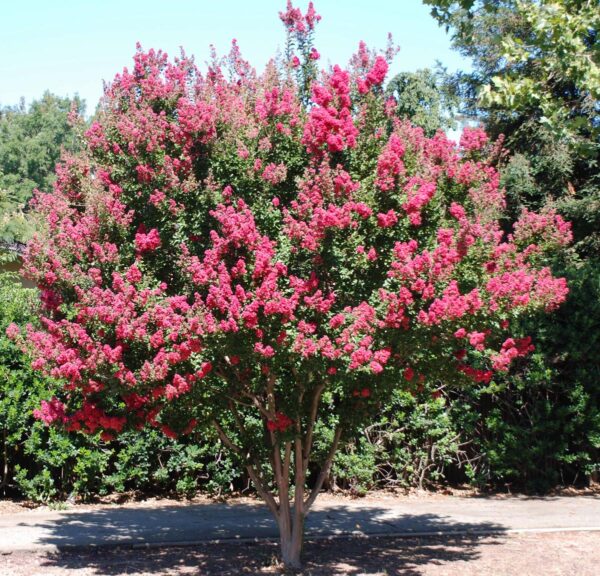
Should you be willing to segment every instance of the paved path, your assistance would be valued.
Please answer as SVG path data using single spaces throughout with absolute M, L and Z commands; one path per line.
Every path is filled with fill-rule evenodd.
M 73 546 L 148 545 L 152 546 L 202 542 L 212 540 L 277 538 L 277 527 L 265 507 L 259 504 L 234 502 L 223 504 L 160 505 L 151 507 L 130 505 L 101 508 L 78 507 L 64 511 L 35 510 L 0 515 L 0 553 L 21 550 L 53 550 Z M 307 520 L 307 536 L 330 536 L 344 534 L 384 534 L 407 535 L 461 532 L 545 531 L 560 530 L 600 530 L 600 497 L 589 496 L 533 498 L 521 497 L 440 497 L 371 499 L 366 501 L 323 497 L 314 507 Z

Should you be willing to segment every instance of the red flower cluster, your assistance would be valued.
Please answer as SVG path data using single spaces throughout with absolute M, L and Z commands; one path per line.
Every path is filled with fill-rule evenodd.
M 293 424 L 293 420 L 283 413 L 279 412 L 276 415 L 274 420 L 268 420 L 266 425 L 268 430 L 272 432 L 284 432 Z

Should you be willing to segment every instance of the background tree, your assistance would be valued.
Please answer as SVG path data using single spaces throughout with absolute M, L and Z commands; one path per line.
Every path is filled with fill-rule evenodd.
M 429 69 L 422 69 L 415 72 L 400 72 L 386 84 L 386 93 L 394 98 L 396 102 L 396 113 L 398 117 L 406 119 L 423 129 L 426 136 L 431 137 L 439 130 L 447 130 L 456 126 L 453 117 L 453 106 L 459 102 L 445 90 L 444 74 L 436 73 Z
M 83 114 L 85 104 L 77 97 L 73 98 L 59 97 L 47 92 L 38 100 L 34 101 L 27 107 L 23 100 L 19 105 L 0 108 L 0 240 L 6 242 L 22 241 L 30 235 L 32 226 L 24 212 L 35 188 L 50 192 L 55 176 L 55 166 L 59 159 L 62 151 L 76 151 L 80 145 L 77 133 L 69 119 L 70 113 Z
M 505 153 L 499 160 L 509 206 L 509 220 L 514 220 L 523 208 L 555 207 L 573 223 L 575 249 L 563 253 L 553 264 L 556 273 L 567 276 L 571 290 L 568 302 L 552 320 L 540 317 L 522 328 L 536 335 L 538 348 L 532 364 L 520 367 L 499 395 L 506 410 L 494 412 L 478 434 L 493 462 L 492 467 L 508 482 L 523 483 L 538 489 L 592 475 L 600 469 L 600 397 L 598 356 L 600 320 L 600 252 L 599 87 L 600 45 L 597 38 L 600 15 L 597 2 L 573 0 L 550 1 L 464 0 L 457 2 L 427 0 L 435 17 L 450 31 L 455 48 L 473 61 L 472 72 L 456 74 L 453 85 L 463 100 L 463 111 L 480 120 L 493 137 L 504 136 Z M 515 444 L 529 447 L 513 457 Z
M 473 72 L 456 74 L 453 84 L 462 99 L 464 112 L 482 120 L 492 137 L 505 136 L 505 146 L 511 153 L 503 173 L 508 195 L 516 215 L 523 206 L 538 208 L 553 200 L 559 200 L 562 211 L 573 221 L 576 241 L 582 243 L 579 250 L 597 251 L 597 235 L 600 228 L 598 203 L 600 136 L 599 100 L 600 92 L 600 46 L 597 33 L 600 16 L 596 2 L 580 0 L 545 1 L 497 0 L 466 0 L 459 2 L 425 0 L 432 8 L 432 13 L 451 33 L 454 48 L 472 60 Z

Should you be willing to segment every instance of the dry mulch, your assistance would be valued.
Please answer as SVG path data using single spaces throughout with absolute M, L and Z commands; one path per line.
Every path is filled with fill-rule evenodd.
M 566 532 L 562 533 L 517 534 L 497 536 L 457 536 L 425 538 L 406 538 L 378 537 L 307 541 L 304 552 L 305 569 L 300 574 L 307 576 L 353 575 L 358 576 L 573 576 L 596 576 L 600 562 L 600 532 Z M 277 545 L 264 543 L 258 544 L 221 543 L 174 548 L 150 549 L 105 549 L 37 553 L 15 552 L 0 557 L 0 576 L 108 576 L 201 575 L 205 576 L 275 575 L 284 573 L 277 563 Z
M 54 505 L 57 509 L 65 509 L 81 511 L 115 507 L 119 505 L 126 505 L 130 508 L 147 508 L 193 504 L 221 502 L 234 502 L 244 504 L 262 504 L 261 500 L 252 495 L 237 494 L 233 495 L 227 495 L 221 498 L 200 494 L 191 498 L 148 497 L 137 493 L 112 494 L 99 498 L 93 502 L 59 502 Z M 449 496 L 472 497 L 480 497 L 493 496 L 494 498 L 511 497 L 521 493 L 501 492 L 485 492 L 466 486 L 442 487 L 436 490 L 399 489 L 395 490 L 373 490 L 364 495 L 357 495 L 347 491 L 328 492 L 319 496 L 317 503 L 326 502 L 347 501 L 352 498 L 365 503 L 381 503 L 387 499 L 405 498 L 410 500 L 414 498 L 425 499 L 441 499 Z M 7 499 L 0 499 L 0 514 L 12 514 L 34 509 L 41 509 L 50 507 L 31 501 L 18 501 Z M 562 487 L 556 488 L 545 496 L 569 496 L 573 497 L 582 496 L 600 495 L 600 483 L 596 483 L 584 488 Z

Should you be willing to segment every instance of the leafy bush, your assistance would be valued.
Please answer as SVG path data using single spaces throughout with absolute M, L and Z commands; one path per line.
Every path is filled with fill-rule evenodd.
M 189 494 L 198 490 L 214 493 L 222 493 L 243 487 L 239 464 L 212 439 L 197 435 L 178 441 L 167 438 L 155 430 L 143 430 L 126 434 L 119 441 L 103 442 L 98 435 L 90 437 L 47 427 L 33 417 L 32 412 L 55 392 L 56 383 L 31 370 L 29 360 L 5 334 L 10 323 L 23 325 L 36 320 L 37 295 L 35 289 L 23 288 L 15 274 L 0 272 L 0 489 L 4 495 L 26 497 L 35 501 L 48 502 L 74 496 L 87 499 L 112 492 L 137 491 L 148 493 L 166 493 Z

